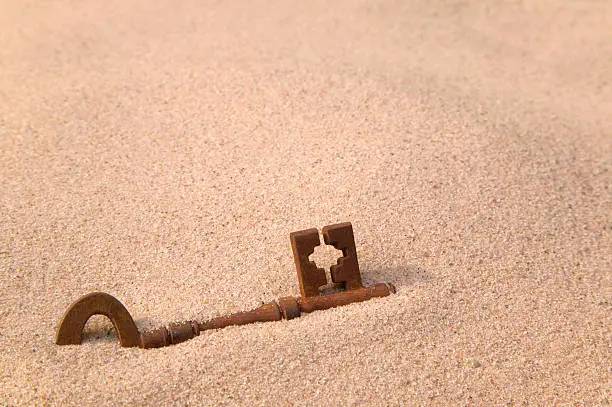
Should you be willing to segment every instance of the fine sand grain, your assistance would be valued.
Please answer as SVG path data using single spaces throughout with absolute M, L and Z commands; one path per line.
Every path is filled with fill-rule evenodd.
M 358 1 L 40 1 L 0 0 L 0 405 L 610 405 L 611 395 L 612 199 L 612 2 L 506 2 L 502 3 Z M 157 350 L 121 349 L 108 319 L 98 316 L 89 321 L 83 345 L 59 347 L 52 342 L 59 319 L 71 301 L 90 291 L 106 291 L 122 301 L 142 328 L 247 309 L 298 291 L 288 233 L 342 221 L 353 222 L 362 274 L 368 283 L 390 281 L 398 287 L 397 295 L 279 322 L 210 331 L 182 344 Z M 321 249 L 315 257 L 327 267 L 336 254 Z

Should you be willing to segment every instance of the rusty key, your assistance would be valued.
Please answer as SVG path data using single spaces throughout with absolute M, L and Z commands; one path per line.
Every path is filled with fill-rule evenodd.
M 108 316 L 115 328 L 122 347 L 155 348 L 180 343 L 199 335 L 202 331 L 258 322 L 288 320 L 300 317 L 302 313 L 308 313 L 385 296 L 395 292 L 395 288 L 392 284 L 382 283 L 367 287 L 363 287 L 359 268 L 352 225 L 348 222 L 325 226 L 322 230 L 324 242 L 342 251 L 343 255 L 330 270 L 332 281 L 341 285 L 344 291 L 321 295 L 318 289 L 327 284 L 326 271 L 308 259 L 320 242 L 317 228 L 290 233 L 290 239 L 300 287 L 301 297 L 284 297 L 251 310 L 218 317 L 203 322 L 193 321 L 177 322 L 149 331 L 139 332 L 129 312 L 115 297 L 105 293 L 96 292 L 83 296 L 72 304 L 65 313 L 57 332 L 56 341 L 57 345 L 81 344 L 83 327 L 92 315 L 100 314 Z

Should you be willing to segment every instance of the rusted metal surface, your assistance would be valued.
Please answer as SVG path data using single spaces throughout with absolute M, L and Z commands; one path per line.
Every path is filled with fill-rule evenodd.
M 148 331 L 142 333 L 140 339 L 140 347 L 146 349 L 162 347 L 167 346 L 172 344 L 168 330 L 166 327 L 161 327 L 156 329 Z
M 327 245 L 332 245 L 337 249 L 342 251 L 343 256 L 339 258 L 336 265 L 332 265 L 330 274 L 333 282 L 343 284 L 344 290 L 356 290 L 363 287 L 360 274 L 352 226 L 349 222 L 326 226 L 322 230 L 324 240 Z
M 301 316 L 301 309 L 298 302 L 296 298 L 291 296 L 287 297 L 279 298 L 278 303 L 282 313 L 283 319 L 290 320 Z
M 82 338 L 82 332 L 85 325 L 89 318 L 94 315 L 105 315 L 111 320 L 122 347 L 134 347 L 139 346 L 139 332 L 131 316 L 125 307 L 114 297 L 108 294 L 100 292 L 95 292 L 86 295 L 80 298 L 70 305 L 63 317 L 56 336 L 56 344 L 61 345 L 81 344 Z
M 168 326 L 169 337 L 171 344 L 177 344 L 185 341 L 191 339 L 196 336 L 200 334 L 199 324 L 195 321 L 187 321 L 189 322 L 173 323 Z
M 116 298 L 104 293 L 92 293 L 80 298 L 69 307 L 64 316 L 57 332 L 56 343 L 60 345 L 77 344 L 81 343 L 83 326 L 92 315 L 99 314 L 108 316 L 112 321 L 122 346 L 127 347 L 156 348 L 180 343 L 198 336 L 202 331 L 252 323 L 295 319 L 303 314 L 368 300 L 372 298 L 388 296 L 396 290 L 392 284 L 382 283 L 363 288 L 357 257 L 352 225 L 347 222 L 324 227 L 322 231 L 324 242 L 342 251 L 343 255 L 330 270 L 332 281 L 343 286 L 344 291 L 320 295 L 319 288 L 327 284 L 326 271 L 308 259 L 320 242 L 317 228 L 291 233 L 290 238 L 302 296 L 297 298 L 291 296 L 267 303 L 253 310 L 218 317 L 202 322 L 194 321 L 176 322 L 164 327 L 139 333 L 132 318 L 126 309 Z
M 317 267 L 315 263 L 309 260 L 309 256 L 314 252 L 314 248 L 320 245 L 320 240 L 318 230 L 314 228 L 291 233 L 290 237 L 298 278 L 301 294 L 303 296 L 312 296 L 319 295 L 319 288 L 327 283 L 325 270 Z
M 212 329 L 220 329 L 228 326 L 243 325 L 258 322 L 278 321 L 282 319 L 282 313 L 277 303 L 273 301 L 250 311 L 236 313 L 225 316 L 217 317 L 199 324 L 200 330 L 202 331 Z
M 157 329 L 146 331 L 140 334 L 140 341 L 139 346 L 146 349 L 162 347 L 183 342 L 187 340 L 191 339 L 200 334 L 200 329 L 197 321 L 188 321 L 184 322 L 176 322 L 171 324 L 167 327 L 161 327 Z
M 366 301 L 372 298 L 387 296 L 395 290 L 385 283 L 380 283 L 373 286 L 359 288 L 355 290 L 339 292 L 313 297 L 301 297 L 297 299 L 301 312 L 308 313 L 319 310 L 323 310 L 353 303 Z

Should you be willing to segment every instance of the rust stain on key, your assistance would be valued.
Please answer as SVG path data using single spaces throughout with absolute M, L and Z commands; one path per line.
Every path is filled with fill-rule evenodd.
M 324 269 L 318 268 L 315 262 L 309 260 L 309 256 L 314 252 L 315 247 L 320 245 L 319 231 L 315 228 L 291 233 L 290 238 L 292 248 L 297 272 L 300 289 L 302 296 L 312 296 L 319 295 L 319 288 L 327 283 L 327 277 Z
M 327 245 L 332 245 L 337 249 L 342 251 L 343 256 L 339 258 L 336 265 L 332 265 L 330 274 L 333 282 L 342 284 L 346 290 L 355 290 L 363 287 L 360 274 L 352 226 L 349 222 L 326 226 L 322 230 L 324 240 Z
M 396 291 L 392 284 L 382 283 L 367 287 L 363 286 L 360 273 L 352 225 L 347 222 L 325 226 L 322 230 L 324 242 L 342 251 L 343 255 L 330 270 L 332 281 L 342 286 L 344 291 L 321 295 L 318 289 L 327 284 L 326 271 L 308 259 L 320 242 L 318 230 L 314 228 L 291 233 L 290 238 L 300 287 L 301 297 L 284 297 L 251 310 L 218 317 L 202 322 L 196 321 L 174 322 L 165 327 L 143 332 L 139 332 L 131 316 L 124 306 L 115 298 L 108 294 L 98 292 L 89 294 L 75 301 L 65 313 L 57 332 L 56 341 L 57 345 L 80 344 L 82 339 L 82 331 L 85 324 L 92 315 L 101 314 L 110 318 L 114 326 L 122 346 L 127 347 L 155 348 L 180 343 L 199 335 L 202 331 L 258 322 L 289 320 L 299 317 L 303 314 L 368 300 L 374 298 L 387 296 Z
M 61 345 L 81 344 L 82 338 L 82 332 L 85 325 L 91 316 L 96 315 L 105 315 L 110 319 L 114 327 L 122 347 L 134 347 L 139 345 L 139 332 L 131 316 L 125 307 L 114 297 L 108 294 L 100 292 L 95 292 L 86 295 L 80 298 L 69 306 L 63 317 L 56 336 L 56 344 Z

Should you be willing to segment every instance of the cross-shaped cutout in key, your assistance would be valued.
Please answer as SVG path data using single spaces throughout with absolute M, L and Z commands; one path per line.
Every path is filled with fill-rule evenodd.
M 360 274 L 352 226 L 350 222 L 325 226 L 322 230 L 325 243 L 333 246 L 338 250 L 342 251 L 343 256 L 338 259 L 337 264 L 331 266 L 330 273 L 332 282 L 342 285 L 345 290 L 353 290 L 363 287 Z M 302 297 L 311 297 L 320 295 L 320 287 L 327 285 L 327 280 L 325 270 L 318 267 L 314 262 L 309 260 L 309 256 L 314 252 L 315 247 L 320 246 L 320 240 L 317 228 L 290 233 L 290 237 Z

